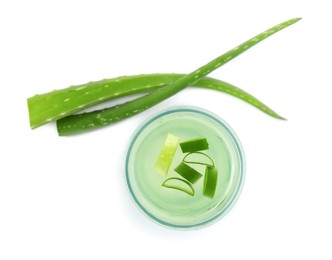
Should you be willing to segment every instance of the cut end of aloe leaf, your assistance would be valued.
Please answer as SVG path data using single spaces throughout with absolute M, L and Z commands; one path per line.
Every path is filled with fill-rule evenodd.
M 179 137 L 176 136 L 172 134 L 168 134 L 166 138 L 165 142 L 161 150 L 157 160 L 154 168 L 156 172 L 163 176 L 167 176 L 170 167 L 177 149 L 179 142 Z
M 194 196 L 195 192 L 193 187 L 191 183 L 183 179 L 175 177 L 173 177 L 165 180 L 162 184 L 163 187 L 175 189 L 183 192 L 188 194 L 189 195 Z
M 34 100 L 32 99 L 39 96 L 37 95 L 33 96 L 35 97 L 29 98 L 27 100 L 27 104 L 29 116 L 29 120 L 30 128 L 33 129 L 34 129 L 42 125 L 42 124 L 38 122 L 38 117 L 42 112 L 43 111 L 38 111 L 35 107 L 32 100 Z

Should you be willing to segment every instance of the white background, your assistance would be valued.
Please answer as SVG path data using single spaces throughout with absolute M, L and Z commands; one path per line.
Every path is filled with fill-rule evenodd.
M 0 128 L 0 259 L 201 259 L 332 259 L 332 156 L 331 97 L 332 21 L 329 1 L 317 0 L 240 1 L 174 1 L 126 1 L 0 1 L 0 77 L 1 83 Z M 177 105 L 195 105 L 216 113 L 231 125 L 241 140 L 246 154 L 247 168 L 245 186 L 238 202 L 230 213 L 214 225 L 195 231 L 180 231 L 167 229 L 152 222 L 135 207 L 126 189 L 123 164 L 127 146 L 132 133 L 145 119 L 163 109 Z M 35 94 L 99 79 L 142 73 L 169 72 L 187 73 L 247 39 L 276 24 L 293 17 L 303 17 L 301 21 L 270 38 L 211 74 L 211 76 L 230 82 L 254 95 L 288 119 L 284 121 L 273 119 L 245 103 L 225 94 L 201 89 L 188 89 L 146 112 L 112 126 L 90 133 L 67 138 L 57 136 L 54 123 L 32 131 L 29 126 L 26 98 Z

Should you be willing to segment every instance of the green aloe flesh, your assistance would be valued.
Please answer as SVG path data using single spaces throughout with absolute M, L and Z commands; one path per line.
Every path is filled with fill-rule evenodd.
M 92 130 L 126 119 L 148 109 L 153 106 L 174 95 L 186 87 L 194 84 L 199 80 L 208 74 L 246 51 L 258 43 L 279 31 L 291 25 L 300 20 L 300 18 L 296 18 L 287 21 L 273 27 L 237 46 L 229 51 L 190 73 L 174 81 L 169 84 L 141 97 L 129 102 L 109 108 L 95 111 L 88 114 L 71 115 L 57 121 L 58 134 L 61 136 L 70 135 Z
M 195 192 L 193 187 L 191 183 L 183 179 L 175 177 L 171 177 L 171 178 L 166 179 L 162 184 L 163 187 L 175 189 L 186 193 L 192 196 L 194 196 Z
M 203 189 L 202 195 L 211 199 L 214 197 L 216 190 L 218 178 L 218 171 L 212 158 L 206 154 L 195 150 L 200 149 L 209 150 L 208 143 L 206 138 L 197 138 L 186 141 L 179 144 L 179 138 L 169 133 L 166 138 L 166 140 L 161 150 L 162 157 L 159 155 L 156 165 L 162 169 L 161 173 L 165 178 L 177 147 L 184 143 L 186 145 L 180 149 L 192 151 L 187 153 L 183 158 L 181 162 L 174 170 L 182 178 L 172 177 L 165 180 L 161 186 L 182 191 L 194 197 L 194 185 L 204 176 L 200 172 L 188 165 L 189 163 L 203 165 L 205 166 Z M 201 155 L 201 158 L 197 158 L 193 161 L 186 161 L 187 157 L 191 155 Z M 202 157 L 209 160 L 212 164 L 201 161 Z M 166 156 L 162 155 L 165 153 Z
M 217 168 L 209 166 L 207 166 L 206 169 L 204 178 L 203 191 L 203 195 L 212 199 L 214 196 L 216 190 L 218 177 L 218 172 Z
M 163 146 L 160 152 L 154 168 L 156 172 L 165 177 L 166 177 L 172 162 L 178 146 L 179 142 L 179 137 L 176 136 L 172 134 L 168 134 L 165 141 Z
M 173 170 L 176 172 L 188 181 L 193 184 L 195 184 L 202 176 L 202 174 L 201 174 L 193 168 L 186 164 L 187 163 L 182 162 Z
M 183 142 L 180 143 L 180 146 L 183 153 L 190 153 L 199 151 L 206 150 L 209 148 L 209 145 L 206 139 L 207 138 L 197 138 L 195 139 L 194 139 Z
M 27 99 L 30 122 L 30 127 L 33 129 L 48 123 L 62 118 L 102 102 L 129 95 L 147 92 L 163 87 L 186 75 L 184 74 L 143 74 L 141 75 L 125 76 L 88 83 L 83 85 L 71 86 L 71 87 L 33 96 Z M 219 80 L 205 77 L 193 84 L 193 87 L 203 88 L 223 92 L 238 98 L 252 105 L 267 114 L 278 119 L 284 119 L 266 105 L 253 96 L 239 88 L 226 82 Z M 89 116 L 88 112 L 83 116 Z

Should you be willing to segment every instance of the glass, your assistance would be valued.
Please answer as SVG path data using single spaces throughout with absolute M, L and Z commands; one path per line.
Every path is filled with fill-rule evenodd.
M 203 109 L 192 107 L 176 107 L 160 113 L 141 125 L 133 136 L 129 147 L 126 159 L 126 179 L 130 193 L 135 202 L 144 213 L 156 222 L 169 227 L 186 229 L 193 228 L 198 228 L 214 222 L 226 214 L 234 204 L 239 195 L 244 179 L 244 170 L 245 164 L 243 151 L 239 141 L 233 130 L 221 119 L 215 115 Z M 202 195 L 204 177 L 194 184 L 195 195 L 191 196 L 179 190 L 166 188 L 161 185 L 166 179 L 153 169 L 166 138 L 169 133 L 178 136 L 181 142 L 200 137 L 206 138 L 209 144 L 209 149 L 204 152 L 213 159 L 218 170 L 218 180 L 215 194 L 212 199 Z M 178 148 L 173 159 L 167 178 L 172 177 L 181 177 L 173 170 L 181 161 L 185 154 Z M 204 160 L 198 155 L 191 155 L 190 160 Z M 203 165 L 195 165 L 196 169 L 204 174 Z

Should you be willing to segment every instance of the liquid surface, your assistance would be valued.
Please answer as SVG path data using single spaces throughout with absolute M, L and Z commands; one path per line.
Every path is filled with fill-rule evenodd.
M 169 110 L 153 118 L 141 127 L 134 137 L 128 152 L 126 166 L 128 187 L 134 199 L 140 208 L 149 216 L 161 224 L 174 227 L 193 227 L 202 225 L 212 221 L 224 214 L 235 200 L 241 186 L 243 177 L 243 159 L 241 149 L 235 136 L 225 123 L 203 111 L 189 108 Z M 203 152 L 212 158 L 218 170 L 218 179 L 216 191 L 213 199 L 203 196 L 203 188 L 204 176 L 194 184 L 195 194 L 191 196 L 181 191 L 160 186 L 168 177 L 182 177 L 173 170 L 180 163 L 185 155 L 178 146 L 166 178 L 156 172 L 154 166 L 168 134 L 172 134 L 179 137 L 181 142 L 196 138 L 206 138 L 209 144 L 209 149 Z M 201 161 L 210 162 L 203 155 L 193 154 L 187 157 L 187 161 Z M 206 166 L 190 164 L 191 167 L 204 174 Z

